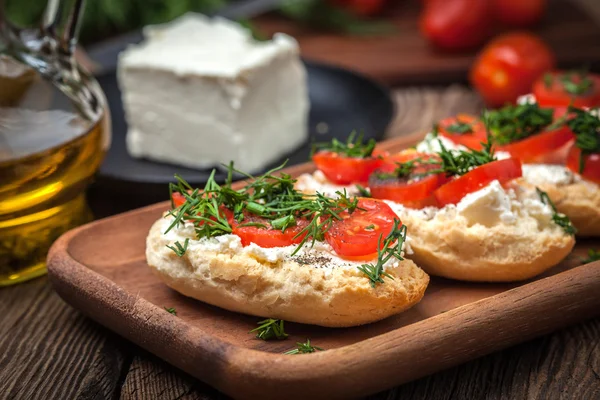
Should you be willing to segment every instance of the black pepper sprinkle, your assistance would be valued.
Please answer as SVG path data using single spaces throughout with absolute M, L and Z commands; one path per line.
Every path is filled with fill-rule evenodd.
M 293 260 L 302 265 L 306 265 L 310 264 L 320 268 L 324 268 L 328 267 L 328 263 L 332 260 L 328 257 L 324 256 L 304 255 L 301 255 L 293 258 Z

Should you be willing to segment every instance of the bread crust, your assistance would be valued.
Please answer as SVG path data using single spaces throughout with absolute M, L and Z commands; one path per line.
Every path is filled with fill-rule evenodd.
M 541 190 L 546 192 L 555 205 L 558 211 L 568 216 L 577 230 L 577 236 L 586 237 L 600 236 L 600 188 L 596 185 L 586 182 L 580 181 L 566 185 L 557 185 L 549 183 L 545 183 L 537 185 Z
M 409 233 L 411 239 L 410 244 L 413 251 L 411 258 L 429 274 L 466 281 L 503 282 L 518 281 L 532 278 L 557 264 L 571 252 L 575 242 L 573 237 L 565 234 L 559 227 L 539 229 L 533 218 L 521 218 L 516 225 L 497 224 L 493 226 L 469 225 L 466 219 L 459 217 L 442 221 L 437 219 L 423 220 L 408 211 L 402 218 L 403 222 L 412 228 Z
M 326 274 L 324 270 L 290 260 L 281 261 L 275 264 L 262 261 L 247 254 L 228 254 L 189 248 L 183 256 L 179 257 L 165 246 L 171 243 L 161 230 L 163 224 L 160 219 L 153 225 L 147 238 L 146 256 L 149 266 L 168 286 L 185 295 L 228 310 L 258 316 L 329 327 L 349 327 L 377 321 L 406 310 L 421 301 L 429 281 L 429 276 L 412 261 L 406 260 L 385 269 L 394 279 L 385 278 L 385 283 L 372 288 L 367 278 L 357 269 L 334 268 Z

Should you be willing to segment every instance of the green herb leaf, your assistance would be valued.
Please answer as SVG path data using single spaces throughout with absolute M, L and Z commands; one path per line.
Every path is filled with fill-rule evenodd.
M 462 135 L 463 134 L 468 134 L 473 133 L 473 129 L 472 124 L 466 122 L 462 122 L 457 120 L 445 128 L 450 133 Z
M 577 96 L 581 96 L 586 94 L 592 89 L 594 85 L 594 81 L 590 78 L 586 70 L 582 70 L 580 71 L 570 71 L 558 76 L 558 78 L 562 85 L 565 91 L 570 94 Z
M 585 156 L 595 153 L 600 153 L 600 118 L 585 110 L 573 107 L 568 107 L 568 114 L 574 114 L 574 116 L 567 118 L 567 126 L 572 130 L 576 137 L 575 144 L 581 151 L 582 154 L 580 158 L 579 172 L 582 173 L 585 167 Z
M 589 249 L 587 258 L 582 259 L 582 264 L 585 264 L 597 261 L 600 261 L 600 250 Z
M 384 266 L 391 258 L 395 258 L 399 260 L 403 260 L 402 253 L 402 249 L 403 245 L 406 240 L 406 235 L 407 229 L 405 225 L 400 226 L 400 220 L 395 218 L 393 228 L 389 235 L 383 241 L 383 247 L 382 244 L 382 235 L 380 235 L 378 243 L 378 256 L 376 262 L 373 264 L 364 264 L 358 267 L 357 268 L 369 278 L 371 286 L 375 288 L 377 284 L 381 284 L 385 283 L 383 277 L 387 277 L 393 280 L 394 278 L 384 271 Z
M 440 146 L 440 150 L 437 154 L 440 160 L 433 160 L 423 161 L 424 164 L 428 164 L 439 165 L 439 168 L 429 170 L 421 176 L 443 173 L 449 176 L 463 175 L 475 168 L 497 160 L 493 151 L 491 138 L 488 135 L 488 140 L 482 144 L 483 146 L 482 150 L 447 150 L 442 141 L 438 140 Z
M 547 89 L 549 89 L 552 87 L 553 81 L 553 77 L 551 73 L 546 73 L 543 77 L 544 84 Z
M 173 307 L 170 308 L 164 307 L 165 310 L 170 313 L 176 316 L 177 316 L 177 312 L 175 308 Z
M 174 246 L 171 246 L 167 245 L 166 247 L 174 251 L 177 256 L 182 257 L 185 253 L 187 249 L 189 242 L 189 238 L 186 238 L 183 245 L 180 244 L 179 241 L 174 242 Z
M 317 351 L 321 351 L 325 350 L 321 348 L 316 346 L 311 345 L 310 339 L 306 339 L 308 340 L 304 343 L 296 342 L 297 348 L 287 351 L 283 354 L 289 355 L 302 354 L 313 353 Z
M 504 145 L 519 141 L 539 133 L 547 127 L 553 122 L 553 110 L 550 108 L 541 108 L 535 103 L 530 104 L 509 105 L 497 110 L 489 110 L 484 112 L 484 120 L 494 142 L 499 145 Z
M 359 184 L 355 184 L 356 188 L 361 196 L 362 197 L 371 198 L 372 196 L 370 191 L 366 188 Z
M 371 157 L 376 145 L 376 141 L 372 139 L 364 143 L 364 137 L 363 133 L 357 135 L 354 130 L 349 136 L 346 142 L 342 142 L 335 138 L 329 143 L 317 143 L 313 145 L 313 153 L 317 151 L 330 151 L 347 157 L 360 158 L 366 158 Z
M 328 230 L 334 220 L 339 220 L 342 212 L 352 213 L 358 207 L 358 198 L 348 196 L 346 191 L 337 193 L 338 198 L 330 198 L 321 194 L 307 195 L 294 189 L 295 180 L 289 174 L 281 173 L 277 177 L 275 173 L 285 166 L 285 163 L 263 175 L 256 177 L 235 169 L 232 163 L 228 167 L 228 178 L 224 185 L 218 185 L 214 179 L 214 170 L 202 192 L 197 189 L 193 190 L 181 177 L 176 176 L 177 183 L 170 185 L 170 193 L 180 193 L 185 199 L 184 204 L 168 212 L 174 218 L 166 232 L 187 221 L 193 224 L 197 238 L 207 238 L 231 233 L 232 229 L 224 213 L 224 208 L 233 212 L 235 221 L 242 226 L 254 226 L 266 229 L 275 229 L 283 231 L 298 224 L 298 220 L 305 220 L 309 223 L 295 237 L 302 237 L 302 240 L 292 255 L 297 253 L 301 247 L 310 241 L 311 245 L 324 239 L 324 232 Z M 238 191 L 231 188 L 233 172 L 247 176 L 247 184 Z M 266 222 L 250 220 L 244 224 L 245 217 L 257 215 Z M 178 246 L 173 249 L 183 256 L 187 246 Z
M 537 193 L 543 203 L 550 206 L 553 212 L 552 218 L 555 224 L 559 226 L 563 229 L 566 234 L 571 235 L 575 235 L 577 231 L 575 227 L 572 224 L 569 218 L 565 215 L 557 211 L 556 207 L 550 198 L 547 193 L 538 188 L 536 188 Z
M 423 160 L 420 158 L 416 158 L 411 160 L 403 162 L 396 162 L 396 167 L 393 172 L 375 172 L 374 175 L 377 179 L 381 180 L 396 179 L 403 179 L 411 177 L 415 169 Z
M 281 340 L 286 339 L 289 335 L 285 333 L 284 326 L 284 321 L 277 319 L 267 319 L 262 321 L 258 322 L 258 327 L 250 331 L 249 333 L 256 333 L 256 338 L 260 339 L 265 341 L 274 339 Z

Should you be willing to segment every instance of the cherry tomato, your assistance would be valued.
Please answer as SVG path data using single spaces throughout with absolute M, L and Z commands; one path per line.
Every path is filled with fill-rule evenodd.
M 335 184 L 344 185 L 355 183 L 366 183 L 371 173 L 381 165 L 382 161 L 381 157 L 377 156 L 362 158 L 347 157 L 331 151 L 322 151 L 313 155 L 313 160 L 319 170 L 321 170 L 326 177 Z
M 594 153 L 583 156 L 584 164 L 583 172 L 580 168 L 581 154 L 581 149 L 574 144 L 573 144 L 569 151 L 567 158 L 567 167 L 571 170 L 582 175 L 586 179 L 596 183 L 600 185 L 600 153 Z
M 424 207 L 437 205 L 432 192 L 445 182 L 443 174 L 432 175 L 421 178 L 414 178 L 418 175 L 439 167 L 438 165 L 417 163 L 414 169 L 409 176 L 402 178 L 380 178 L 378 173 L 392 173 L 397 167 L 399 163 L 405 163 L 416 159 L 427 160 L 435 159 L 435 156 L 411 152 L 389 157 L 384 160 L 384 165 L 372 175 L 369 180 L 369 187 L 373 198 L 391 200 L 411 208 L 419 209 Z
M 380 13 L 382 10 L 387 0 L 330 0 L 331 3 L 338 6 L 343 8 L 359 16 L 372 16 Z
M 463 50 L 473 48 L 482 44 L 489 36 L 491 25 L 491 16 L 487 0 L 430 0 L 425 3 L 423 12 L 420 17 L 420 29 L 423 35 L 434 45 L 444 50 Z
M 393 228 L 394 220 L 398 218 L 390 206 L 380 200 L 373 199 L 361 198 L 358 203 L 358 208 L 351 214 L 345 212 L 341 214 L 342 220 L 336 220 L 325 233 L 325 239 L 332 247 L 338 255 L 347 258 L 375 258 L 378 250 L 378 244 L 380 236 L 382 237 L 382 245 L 384 239 L 389 235 Z
M 595 74 L 584 74 L 565 72 L 556 72 L 546 74 L 539 78 L 533 85 L 533 94 L 535 95 L 537 103 L 541 106 L 556 107 L 565 107 L 572 105 L 579 108 L 584 107 L 592 108 L 600 106 L 600 76 Z
M 474 116 L 466 114 L 458 114 L 457 116 L 444 119 L 438 123 L 438 133 L 455 143 L 459 144 L 471 149 L 478 150 L 482 150 L 482 142 L 486 142 L 486 130 L 483 122 Z
M 533 82 L 545 72 L 553 68 L 555 64 L 555 58 L 548 46 L 537 36 L 523 32 L 517 32 L 500 36 L 490 42 L 480 53 L 471 68 L 469 78 L 471 83 L 480 93 L 488 105 L 493 106 L 503 105 L 508 102 L 514 103 L 519 96 L 530 92 Z
M 543 161 L 554 158 L 552 153 L 560 150 L 568 143 L 576 137 L 566 125 L 557 129 L 544 131 L 540 133 L 518 141 L 505 145 L 496 147 L 496 151 L 502 151 L 510 153 L 512 157 L 518 158 L 523 163 L 543 163 Z
M 307 234 L 296 236 L 310 223 L 306 219 L 296 219 L 296 225 L 289 227 L 282 232 L 281 229 L 276 229 L 271 226 L 268 219 L 248 213 L 241 222 L 231 221 L 233 234 L 238 235 L 241 239 L 242 246 L 248 246 L 251 242 L 263 248 L 282 247 L 289 246 L 295 244 L 299 244 Z M 256 224 L 249 227 L 248 224 Z
M 491 6 L 495 18 L 499 21 L 507 25 L 518 27 L 525 27 L 537 23 L 543 15 L 546 8 L 546 0 L 491 0 Z
M 434 193 L 434 195 L 441 207 L 447 204 L 456 204 L 465 196 L 480 189 L 495 180 L 504 183 L 516 178 L 522 176 L 521 162 L 516 157 L 492 162 L 478 167 L 438 188 Z

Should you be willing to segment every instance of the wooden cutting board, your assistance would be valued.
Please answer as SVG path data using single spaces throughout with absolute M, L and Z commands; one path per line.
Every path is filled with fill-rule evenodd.
M 288 20 L 275 16 L 268 16 L 258 19 L 257 24 L 260 29 L 269 35 L 275 32 L 285 32 L 295 37 L 299 42 L 303 57 L 329 63 L 362 72 L 381 81 L 391 85 L 423 83 L 453 83 L 457 81 L 466 81 L 469 68 L 473 61 L 476 51 L 454 54 L 440 52 L 431 48 L 418 30 L 418 18 L 422 1 L 414 0 L 390 0 L 390 10 L 386 17 L 396 28 L 396 33 L 380 36 L 347 36 L 310 29 Z M 600 2 L 596 0 L 549 0 L 547 13 L 539 25 L 531 29 L 534 33 L 538 34 L 548 43 L 555 53 L 560 67 L 581 67 L 586 64 L 595 70 L 600 69 L 600 25 L 581 4 L 588 3 L 588 7 L 600 11 Z
M 169 206 L 165 202 L 91 223 L 68 232 L 53 245 L 48 258 L 49 277 L 54 287 L 63 299 L 95 320 L 179 368 L 236 398 L 289 399 L 344 398 L 361 396 L 380 391 L 544 334 L 563 326 L 600 314 L 600 262 L 580 265 L 589 248 L 600 246 L 600 241 L 579 241 L 573 253 L 559 265 L 538 278 L 521 283 L 503 284 L 464 283 L 433 277 L 422 301 L 409 311 L 376 323 L 354 328 L 336 329 L 288 323 L 285 330 L 291 335 L 288 340 L 263 342 L 249 333 L 260 319 L 223 310 L 185 297 L 170 289 L 152 274 L 145 260 L 145 239 L 150 226 Z M 326 351 L 296 356 L 280 354 L 308 338 Z M 384 149 L 398 150 L 414 143 L 417 135 L 383 142 Z M 288 169 L 293 176 L 315 169 L 310 163 Z M 176 307 L 177 317 L 168 313 L 164 307 Z

